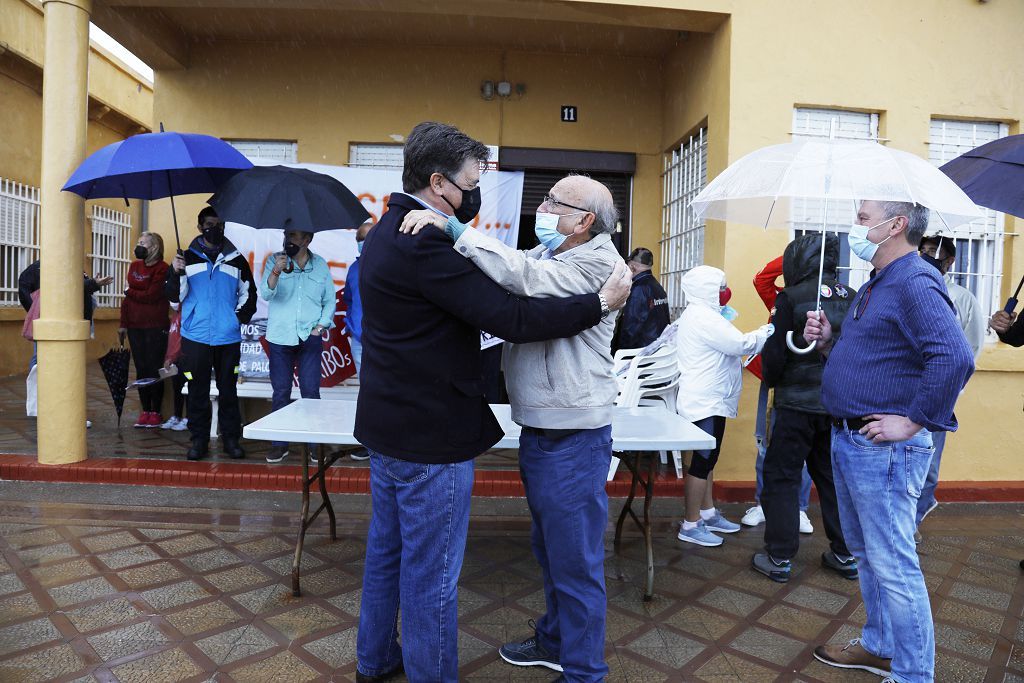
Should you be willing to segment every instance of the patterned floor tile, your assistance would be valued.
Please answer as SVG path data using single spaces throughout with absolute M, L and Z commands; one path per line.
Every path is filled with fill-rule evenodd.
M 250 589 L 261 584 L 278 580 L 249 565 L 244 566 L 205 575 L 206 580 L 224 593 L 230 593 L 244 589 Z
M 796 587 L 782 599 L 788 603 L 830 614 L 836 614 L 848 604 L 850 598 L 810 586 L 805 585 Z
M 303 648 L 322 661 L 333 668 L 342 667 L 356 660 L 356 638 L 357 630 L 355 627 L 335 633 L 329 636 L 307 643 Z M 464 659 L 462 647 L 463 643 L 460 637 L 460 646 L 459 650 L 460 660 Z
M 141 616 L 141 612 L 125 598 L 118 597 L 108 601 L 65 612 L 65 614 L 79 632 L 86 633 L 131 621 Z
M 219 600 L 192 607 L 166 615 L 166 619 L 179 631 L 186 636 L 190 636 L 203 632 L 219 629 L 242 619 L 239 614 Z
M 784 605 L 776 605 L 758 619 L 759 623 L 775 628 L 796 638 L 808 642 L 815 640 L 829 623 L 829 619 L 801 610 Z
M 238 556 L 225 549 L 219 548 L 202 552 L 181 558 L 181 562 L 195 572 L 200 573 L 204 573 L 241 563 L 242 561 Z
M 152 623 L 147 621 L 87 637 L 87 641 L 97 654 L 105 660 L 110 660 L 125 657 L 167 643 L 168 639 Z
M 290 550 L 294 550 L 294 543 L 285 541 L 277 536 L 270 536 L 268 537 L 244 543 L 235 546 L 236 550 L 254 558 L 259 558 L 278 554 Z
M 291 610 L 282 614 L 266 618 L 265 622 L 276 630 L 289 641 L 301 638 L 317 631 L 323 630 L 340 624 L 341 620 L 336 616 L 320 607 L 312 605 L 308 605 Z
M 949 591 L 950 597 L 956 598 L 962 601 L 1000 611 L 1004 611 L 1008 609 L 1012 596 L 1008 593 L 957 581 Z
M 232 596 L 234 600 L 246 609 L 255 614 L 259 614 L 273 611 L 285 606 L 295 606 L 303 604 L 300 598 L 295 598 L 292 594 L 291 589 L 281 584 L 274 584 L 244 593 Z
M 720 586 L 713 589 L 708 593 L 697 600 L 701 603 L 740 617 L 746 617 L 765 603 L 763 599 L 743 592 Z
M 202 668 L 195 663 L 186 653 L 179 649 L 170 649 L 132 661 L 114 668 L 113 673 L 121 683 L 174 683 L 185 680 L 202 673 Z
M 99 572 L 87 559 L 82 558 L 71 561 L 48 565 L 31 569 L 32 576 L 44 587 L 48 587 L 58 584 L 95 575 Z
M 275 573 L 279 575 L 290 575 L 292 570 L 292 564 L 294 560 L 294 547 L 292 547 L 290 553 L 265 561 L 261 564 Z M 300 562 L 300 569 L 303 573 L 313 571 L 324 566 L 324 561 L 310 553 L 304 552 Z
M 70 645 L 62 644 L 55 647 L 23 655 L 10 659 L 0 661 L 0 680 L 23 683 L 40 683 L 64 677 L 83 669 L 84 665 L 83 661 Z
M 265 651 L 277 645 L 275 641 L 258 629 L 252 626 L 244 626 L 210 636 L 196 641 L 196 645 L 214 662 L 218 665 L 227 664 Z
M 161 559 L 160 556 L 150 548 L 145 546 L 135 546 L 112 551 L 100 554 L 96 556 L 102 563 L 111 569 L 123 569 L 132 566 Z
M 50 594 L 58 606 L 65 607 L 110 595 L 116 591 L 107 579 L 103 577 L 94 578 L 56 587 L 50 590 Z
M 59 543 L 59 544 L 40 546 L 17 551 L 18 558 L 27 566 L 31 567 L 52 561 L 74 557 L 78 555 L 77 551 L 68 543 Z
M 156 545 L 163 549 L 166 553 L 172 556 L 178 556 L 196 552 L 217 546 L 216 542 L 206 537 L 205 535 L 193 533 L 185 536 L 157 542 Z
M 182 578 L 184 574 L 176 567 L 168 562 L 159 562 L 134 568 L 119 572 L 119 577 L 132 588 L 138 590 Z
M 0 626 L 32 616 L 40 614 L 42 610 L 32 595 L 27 593 L 23 593 L 18 595 L 14 595 L 0 599 Z
M 33 647 L 60 638 L 60 633 L 50 620 L 45 618 L 40 618 L 30 621 L 9 625 L 0 629 L 0 655 L 6 655 L 21 650 Z
M 299 683 L 316 679 L 319 675 L 307 665 L 290 652 L 283 652 L 269 658 L 250 664 L 230 672 L 232 679 L 238 683 L 264 683 L 277 680 L 286 680 L 290 682 Z
M 802 652 L 807 647 L 805 643 L 789 637 L 774 633 L 758 627 L 754 627 L 747 630 L 731 642 L 729 646 L 758 659 L 773 663 L 780 666 L 786 666 Z
M 116 531 L 118 532 L 82 538 L 81 541 L 92 553 L 100 553 L 137 544 L 141 542 L 139 539 L 129 532 L 125 531 Z
M 5 537 L 5 541 L 12 547 L 18 549 L 22 549 L 33 546 L 44 545 L 50 545 L 60 543 L 65 540 L 58 531 L 52 528 L 42 528 L 37 530 L 21 532 Z
M 165 610 L 209 597 L 210 593 L 191 579 L 173 584 L 143 591 L 140 596 L 157 610 Z

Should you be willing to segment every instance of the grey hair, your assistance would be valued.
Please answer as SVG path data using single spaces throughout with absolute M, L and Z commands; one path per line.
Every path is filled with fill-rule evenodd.
M 614 203 L 614 199 L 610 195 L 595 189 L 588 202 L 595 216 L 595 220 L 589 230 L 592 237 L 602 234 L 610 234 L 615 231 L 619 220 L 619 212 Z
M 904 233 L 906 241 L 915 247 L 919 245 L 928 227 L 930 212 L 928 207 L 918 204 L 909 202 L 887 201 L 880 201 L 880 205 L 885 219 L 890 219 L 901 215 L 908 219 L 908 226 Z

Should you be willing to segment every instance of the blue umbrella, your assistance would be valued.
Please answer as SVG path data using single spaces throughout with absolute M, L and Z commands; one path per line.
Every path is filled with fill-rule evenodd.
M 982 145 L 944 164 L 940 169 L 948 176 L 977 204 L 998 211 L 1024 218 L 1024 135 L 1015 135 L 1001 138 Z M 1014 294 L 1008 301 L 1005 310 L 1011 314 L 1018 302 L 1017 298 L 1024 283 L 1023 276 Z
M 168 132 L 161 132 L 136 135 L 98 150 L 83 161 L 62 189 L 78 194 L 86 199 L 113 198 L 157 199 L 170 197 L 177 239 L 178 231 L 173 200 L 174 195 L 214 192 L 227 180 L 238 172 L 252 167 L 252 163 L 228 143 L 209 135 Z

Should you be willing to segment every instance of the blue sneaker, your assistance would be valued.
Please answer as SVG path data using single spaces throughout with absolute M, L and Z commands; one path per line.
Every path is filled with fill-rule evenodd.
M 535 636 L 516 643 L 507 643 L 499 648 L 499 654 L 504 661 L 517 666 L 543 666 L 561 673 L 563 669 L 559 662 L 559 657 L 548 652 L 539 644 Z
M 703 521 L 708 530 L 721 533 L 733 533 L 737 532 L 741 529 L 741 525 L 728 520 L 716 509 L 714 517 L 708 520 Z
M 720 546 L 724 541 L 721 537 L 717 536 L 709 531 L 704 521 L 702 520 L 697 522 L 697 526 L 688 530 L 683 528 L 683 524 L 681 523 L 677 537 L 679 540 L 707 547 L 713 547 Z
M 857 580 L 859 575 L 858 567 L 856 559 L 852 556 L 842 557 L 830 550 L 822 553 L 822 566 L 838 573 L 839 575 L 848 580 Z

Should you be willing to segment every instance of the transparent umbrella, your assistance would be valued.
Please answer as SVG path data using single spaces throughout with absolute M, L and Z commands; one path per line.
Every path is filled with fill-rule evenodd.
M 775 227 L 791 227 L 793 200 L 816 199 L 825 201 L 821 229 L 825 233 L 829 200 L 846 200 L 853 202 L 864 200 L 911 202 L 929 207 L 948 229 L 981 217 L 983 213 L 960 188 L 934 166 L 920 157 L 870 141 L 837 140 L 830 138 L 806 139 L 759 149 L 737 160 L 705 187 L 691 202 L 698 217 Z M 808 353 L 815 345 L 801 348 L 794 345 L 791 331 L 787 336 L 787 344 L 794 353 Z M 817 311 L 821 309 L 820 294 L 823 271 L 824 240 L 822 240 L 822 255 L 819 271 Z

